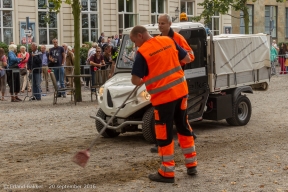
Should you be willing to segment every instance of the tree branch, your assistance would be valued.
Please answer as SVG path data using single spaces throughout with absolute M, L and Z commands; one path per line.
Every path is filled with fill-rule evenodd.
M 228 15 L 234 18 L 238 19 L 245 18 L 243 16 L 241 17 L 237 17 L 230 14 L 225 14 Z

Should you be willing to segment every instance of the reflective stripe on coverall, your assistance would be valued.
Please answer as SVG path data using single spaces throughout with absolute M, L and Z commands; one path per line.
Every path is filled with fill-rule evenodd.
M 196 166 L 197 165 L 194 141 L 189 124 L 187 124 L 187 100 L 188 88 L 185 80 L 184 73 L 181 69 L 180 63 L 178 59 L 178 53 L 174 42 L 170 37 L 158 36 L 149 40 L 143 45 L 138 50 L 146 60 L 149 72 L 148 76 L 143 78 L 148 92 L 151 94 L 151 102 L 155 109 L 154 113 L 155 119 L 155 130 L 157 142 L 159 146 L 159 150 L 158 151 L 162 161 L 162 163 L 158 171 L 163 177 L 174 177 L 174 167 L 175 169 L 174 154 L 173 127 L 173 120 L 175 121 L 180 145 L 183 151 L 185 158 L 185 164 L 187 168 Z M 157 61 L 168 61 L 164 64 Z

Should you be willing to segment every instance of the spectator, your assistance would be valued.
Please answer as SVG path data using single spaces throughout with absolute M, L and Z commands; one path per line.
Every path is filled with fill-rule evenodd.
M 286 52 L 288 52 L 287 47 L 285 43 L 281 43 L 281 45 L 279 49 L 278 60 L 279 63 L 281 68 L 280 74 L 286 74 L 285 60 L 288 59 L 287 57 L 286 59 Z
M 65 88 L 64 77 L 64 69 L 65 55 L 63 47 L 58 46 L 58 41 L 56 38 L 52 40 L 54 47 L 50 48 L 49 53 L 49 60 L 54 63 L 54 71 L 55 77 L 57 82 L 59 82 L 61 88 Z M 59 97 L 64 96 L 62 97 L 66 98 L 66 91 L 62 92 L 57 96 Z
M 90 68 L 92 79 L 92 86 L 95 85 L 95 72 L 94 68 L 96 67 L 96 69 L 100 68 L 104 66 L 105 66 L 104 58 L 101 53 L 102 53 L 102 51 L 100 47 L 97 47 L 96 49 L 96 53 L 90 57 L 89 62 L 90 60 Z M 92 89 L 92 91 L 97 91 L 94 89 Z
M 49 54 L 46 50 L 46 46 L 45 45 L 41 45 L 41 53 L 43 53 L 39 56 L 41 56 L 42 66 L 42 70 L 43 78 L 45 82 L 46 91 L 49 92 L 49 87 L 48 83 L 49 85 L 48 78 L 49 77 L 48 70 Z
M 41 82 L 42 64 L 42 53 L 38 51 L 38 47 L 36 43 L 34 42 L 32 42 L 31 47 L 32 52 L 31 53 L 28 62 L 28 70 L 32 71 L 32 83 L 33 95 L 31 99 L 34 100 L 41 100 Z
M 105 51 L 103 49 L 103 47 L 106 43 L 105 42 L 105 38 L 102 38 L 100 43 L 97 45 L 103 50 L 101 51 Z
M 98 44 L 100 44 L 101 43 L 103 38 L 105 37 L 104 32 L 102 32 L 101 35 L 98 40 Z
M 22 57 L 26 58 L 20 62 L 18 66 L 19 66 L 20 70 L 20 82 L 21 86 L 20 86 L 22 94 L 23 92 L 24 94 L 24 91 L 27 85 L 27 91 L 30 92 L 31 92 L 31 85 L 29 81 L 29 72 L 27 70 L 27 63 L 29 58 L 29 54 L 30 53 L 26 52 L 26 48 L 25 46 L 21 46 L 20 49 L 20 53 L 18 54 L 18 58 L 24 58 Z M 22 69 L 26 70 L 26 74 L 21 74 L 21 69 Z
M 62 46 L 64 50 L 65 55 L 64 66 L 66 66 L 66 58 L 68 50 L 68 47 L 66 43 L 63 43 Z
M 286 72 L 288 72 L 288 47 L 286 43 L 285 45 L 286 49 L 285 56 L 285 61 L 284 65 L 286 66 Z
M 90 71 L 89 69 L 85 69 L 85 74 L 88 74 L 94 71 L 94 67 L 92 70 L 90 63 L 90 59 L 92 55 L 93 56 L 96 52 L 96 48 L 98 47 L 98 44 L 94 42 L 93 44 L 92 42 L 92 47 L 88 50 L 87 61 L 86 59 L 86 64 L 90 66 Z M 89 85 L 90 80 L 89 78 L 85 78 L 87 88 Z M 93 82 L 93 76 L 92 78 L 92 84 Z
M 111 68 L 112 61 L 112 57 L 111 53 L 112 49 L 112 46 L 108 44 L 105 44 L 103 47 L 103 52 L 104 50 L 103 54 L 104 60 L 106 65 L 102 67 L 101 66 L 101 70 L 105 70 L 110 66 Z
M 5 55 L 4 49 L 2 48 L 0 48 L 0 88 L 2 95 L 1 101 L 6 101 L 4 97 L 5 96 L 7 80 L 6 77 L 6 70 L 5 72 L 7 65 L 7 59 Z
M 117 48 L 119 45 L 120 47 L 120 40 L 117 34 L 115 34 L 115 38 L 114 39 L 116 43 Z
M 68 51 L 68 47 L 66 43 L 63 43 L 62 46 L 64 50 L 65 56 L 64 66 L 63 64 L 64 68 L 64 77 L 65 85 L 67 86 L 69 82 L 67 78 L 66 77 L 67 73 L 66 75 L 66 59 Z
M 112 48 L 114 46 L 112 42 L 111 43 L 112 39 L 113 38 L 109 37 L 107 39 L 107 44 L 111 46 Z
M 111 36 L 111 43 L 113 47 L 116 47 L 117 46 L 117 42 L 114 37 L 115 36 Z
M 90 57 L 96 53 L 96 48 L 98 47 L 97 43 L 92 43 L 92 46 L 88 51 L 87 63 L 86 61 L 87 65 L 90 65 Z
M 277 51 L 278 52 L 279 52 L 279 48 L 276 42 L 276 40 L 274 40 L 272 41 L 272 45 Z
M 65 74 L 68 75 L 72 75 L 74 72 L 74 55 L 72 51 L 72 49 L 69 45 L 67 48 L 67 51 L 68 49 L 66 56 L 66 63 Z M 72 77 L 68 77 L 68 80 L 69 84 L 67 84 L 71 87 L 73 87 L 73 81 Z M 66 93 L 69 95 L 71 95 L 71 92 Z
M 271 69 L 271 75 L 276 75 L 275 61 L 277 60 L 278 53 L 275 47 L 272 45 L 270 48 L 270 55 Z
M 8 66 L 9 70 L 7 70 L 7 81 L 10 88 L 11 100 L 11 102 L 15 102 L 22 101 L 18 96 L 18 94 L 20 91 L 20 82 L 19 67 L 18 65 L 20 61 L 24 60 L 26 58 L 17 58 L 16 56 L 17 46 L 14 44 L 10 44 L 8 48 L 9 49 L 8 56 Z
M 108 78 L 110 78 L 114 75 L 115 69 L 115 65 L 118 55 L 118 51 L 119 53 L 118 47 L 113 47 L 111 51 L 112 59 L 111 70 L 109 74 L 108 73 Z

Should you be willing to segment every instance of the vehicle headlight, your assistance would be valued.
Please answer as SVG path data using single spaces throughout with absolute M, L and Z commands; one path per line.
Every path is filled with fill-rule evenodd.
M 100 97 L 103 96 L 104 91 L 104 87 L 102 85 L 99 89 L 98 94 Z
M 145 90 L 142 92 L 142 96 L 147 100 L 150 100 L 151 99 L 151 95 Z

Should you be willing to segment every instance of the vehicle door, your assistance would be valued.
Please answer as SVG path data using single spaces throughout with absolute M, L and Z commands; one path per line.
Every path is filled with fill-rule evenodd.
M 184 71 L 188 86 L 189 94 L 187 109 L 188 117 L 188 121 L 194 121 L 202 119 L 202 117 L 206 103 L 209 93 L 208 79 L 207 62 L 207 37 L 206 32 L 204 28 L 193 28 L 191 29 L 184 29 L 179 32 L 186 40 L 192 49 L 194 53 L 195 59 L 194 61 L 185 65 Z

